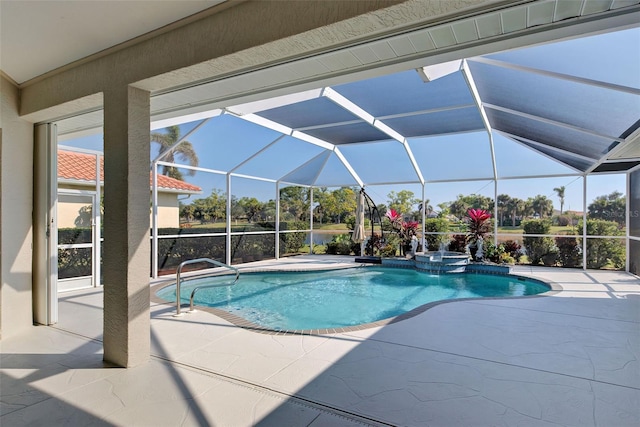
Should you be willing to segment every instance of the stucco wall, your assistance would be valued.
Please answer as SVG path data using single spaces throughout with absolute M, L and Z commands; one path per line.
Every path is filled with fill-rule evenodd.
M 91 206 L 91 201 L 88 196 L 82 196 L 78 197 L 65 195 L 58 195 L 57 212 L 57 218 L 58 228 L 73 228 L 83 225 L 76 224 L 76 220 L 81 216 L 87 221 L 86 227 L 90 224 L 91 216 L 89 215 L 81 215 L 81 211 L 82 208 L 89 207 Z
M 175 228 L 179 227 L 179 211 L 178 194 L 174 193 L 165 193 L 159 192 L 158 197 L 158 227 L 170 227 Z M 75 223 L 80 214 L 80 210 L 85 204 L 83 199 L 65 196 L 59 196 L 58 205 L 58 217 L 57 219 L 59 228 L 72 228 L 77 226 Z M 89 187 L 69 185 L 60 185 L 58 189 L 86 190 L 90 190 Z M 150 222 L 152 221 L 150 215 Z
M 2 258 L 0 269 L 0 337 L 6 338 L 20 333 L 33 325 L 32 308 L 32 249 L 33 141 L 33 125 L 18 118 L 18 89 L 9 81 L 0 75 L 0 109 L 2 132 L 0 143 L 0 181 L 1 185 L 0 198 L 0 251 Z
M 179 227 L 179 208 L 177 194 L 165 193 L 158 193 L 158 227 Z

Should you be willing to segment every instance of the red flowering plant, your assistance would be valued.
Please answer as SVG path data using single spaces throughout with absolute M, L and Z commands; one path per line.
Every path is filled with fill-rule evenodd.
M 402 214 L 393 209 L 387 211 L 385 216 L 389 219 L 392 228 L 397 234 L 401 241 L 403 245 L 410 245 L 412 236 L 415 236 L 419 225 L 418 221 L 402 221 Z
M 478 209 L 470 208 L 467 212 L 467 216 L 466 220 L 467 226 L 467 242 L 471 245 L 475 245 L 480 238 L 484 239 L 491 231 L 491 221 L 490 223 L 491 214 L 487 211 L 483 209 Z

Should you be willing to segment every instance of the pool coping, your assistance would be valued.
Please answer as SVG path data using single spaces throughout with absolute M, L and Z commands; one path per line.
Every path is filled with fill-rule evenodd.
M 454 274 L 476 274 L 506 276 L 511 276 L 520 280 L 538 281 L 550 289 L 540 294 L 519 296 L 470 298 L 449 299 L 429 302 L 397 316 L 358 325 L 333 328 L 328 328 L 301 330 L 275 330 L 254 323 L 234 314 L 214 307 L 198 306 L 193 312 L 203 311 L 214 315 L 238 327 L 257 333 L 272 335 L 303 335 L 318 336 L 352 332 L 385 326 L 412 318 L 432 308 L 442 304 L 471 301 L 500 300 L 526 299 L 555 296 L 564 290 L 558 282 L 545 280 L 532 276 L 526 276 L 518 274 L 502 273 L 489 269 L 486 273 L 480 268 L 474 268 L 474 271 Z M 331 268 L 324 266 L 316 268 L 296 269 L 285 268 L 281 269 L 272 267 L 268 268 L 260 267 L 244 269 L 241 273 L 290 272 L 316 272 L 360 268 L 406 268 L 393 266 L 365 265 L 343 266 Z M 174 278 L 151 285 L 151 302 L 162 305 L 175 306 L 175 302 L 168 301 L 157 296 L 157 292 L 176 283 Z M 186 315 L 193 313 L 188 310 L 189 304 L 181 304 L 181 308 L 188 308 L 182 313 Z M 221 274 L 215 274 L 211 277 L 225 276 L 230 274 L 221 272 Z

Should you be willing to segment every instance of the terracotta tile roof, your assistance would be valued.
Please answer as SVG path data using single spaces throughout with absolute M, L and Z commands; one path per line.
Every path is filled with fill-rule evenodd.
M 95 181 L 95 156 L 90 154 L 81 153 L 69 151 L 58 150 L 57 159 L 58 157 L 58 179 L 74 180 L 81 181 Z M 190 192 L 200 192 L 202 188 L 164 175 L 158 175 L 158 188 L 164 189 L 179 190 Z M 104 183 L 104 157 L 100 155 L 101 169 L 101 174 L 100 181 Z

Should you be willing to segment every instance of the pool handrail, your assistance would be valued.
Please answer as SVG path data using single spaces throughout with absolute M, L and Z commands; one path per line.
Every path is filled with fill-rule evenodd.
M 201 289 L 212 287 L 231 286 L 235 285 L 239 278 L 239 270 L 236 268 L 224 263 L 208 258 L 197 258 L 199 259 L 188 260 L 181 263 L 178 267 L 176 275 L 176 312 L 175 316 L 181 316 L 181 304 L 180 291 L 182 279 L 181 278 L 182 268 L 186 265 L 205 262 L 217 266 L 226 268 L 235 272 L 235 280 L 230 284 L 226 284 L 206 285 L 195 288 L 192 292 L 190 298 L 190 311 L 193 311 L 193 303 L 195 292 Z M 211 272 L 189 277 L 191 278 L 188 279 L 208 277 L 215 275 L 218 272 Z

